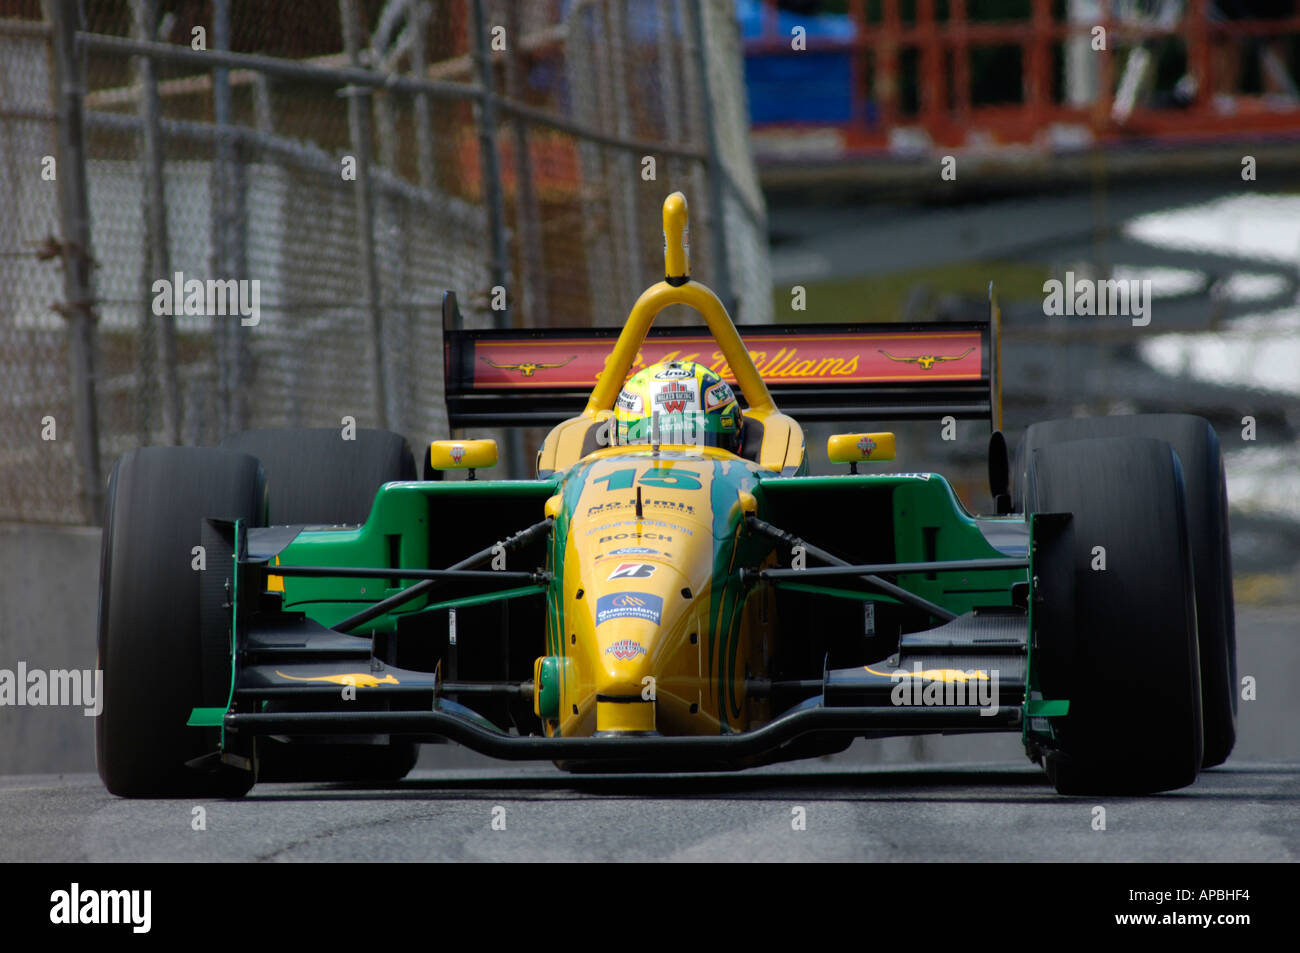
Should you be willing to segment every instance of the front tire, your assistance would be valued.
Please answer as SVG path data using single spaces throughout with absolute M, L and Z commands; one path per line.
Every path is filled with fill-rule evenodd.
M 1061 794 L 1139 794 L 1180 788 L 1194 782 L 1203 757 L 1200 670 L 1192 568 L 1180 461 L 1166 442 L 1142 438 L 1107 438 L 1059 443 L 1030 451 L 1025 506 L 1030 513 L 1068 512 L 1072 514 L 1074 599 L 1076 635 L 1073 662 L 1068 671 L 1042 672 L 1043 679 L 1065 688 L 1070 702 L 1069 715 L 1053 721 L 1059 747 L 1047 755 L 1047 773 Z M 1104 549 L 1105 569 L 1096 569 L 1097 548 Z
M 109 792 L 124 797 L 237 796 L 248 792 L 255 774 L 215 763 L 200 772 L 186 763 L 217 751 L 216 729 L 186 726 L 193 707 L 226 707 L 230 677 L 229 631 L 206 629 L 200 624 L 200 572 L 192 568 L 193 548 L 198 545 L 204 518 L 256 521 L 263 508 L 263 485 L 258 460 L 243 454 L 213 449 L 161 447 L 130 451 L 117 462 L 111 474 L 102 542 L 98 638 L 99 665 L 104 674 L 104 706 L 96 722 L 96 756 L 99 773 Z M 212 552 L 205 572 L 229 572 Z
M 1021 465 L 1035 449 L 1074 440 L 1110 437 L 1145 437 L 1169 442 L 1178 456 L 1183 472 L 1188 528 L 1194 568 L 1204 730 L 1203 768 L 1216 766 L 1227 760 L 1235 744 L 1237 709 L 1236 642 L 1225 474 L 1219 441 L 1213 427 L 1202 417 L 1183 414 L 1147 414 L 1053 420 L 1030 425 L 1021 446 Z

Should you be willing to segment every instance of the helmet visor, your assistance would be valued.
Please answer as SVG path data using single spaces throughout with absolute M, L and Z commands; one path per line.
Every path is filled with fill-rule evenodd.
M 673 444 L 719 447 L 732 450 L 739 443 L 739 413 L 712 413 L 687 411 L 683 412 L 656 412 L 618 425 L 617 440 L 620 445 Z

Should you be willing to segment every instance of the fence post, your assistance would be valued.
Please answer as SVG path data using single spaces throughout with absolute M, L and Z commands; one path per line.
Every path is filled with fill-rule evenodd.
M 612 190 L 621 196 L 621 207 L 618 211 L 621 222 L 626 259 L 627 300 L 634 302 L 646 285 L 644 276 L 645 246 L 639 223 L 638 207 L 640 166 L 639 158 L 627 150 L 620 150 L 611 164 L 625 178 L 620 187 Z M 617 134 L 628 138 L 632 133 L 628 85 L 626 0 L 610 0 L 606 7 L 611 70 L 610 74 L 615 126 Z
M 147 358 L 139 370 L 143 379 L 153 372 L 153 357 L 158 361 L 156 367 L 162 390 L 161 419 L 164 443 L 175 445 L 180 444 L 182 407 L 178 381 L 175 318 L 171 314 L 154 315 L 152 307 L 152 282 L 159 279 L 173 280 L 170 264 L 163 149 L 156 72 L 153 61 L 146 55 L 136 57 L 136 71 L 141 90 L 138 109 L 141 122 L 141 145 L 144 155 L 144 189 L 147 233 L 146 274 L 150 277 L 144 289 L 144 329 L 155 340 L 144 342 Z M 131 0 L 136 38 L 143 41 L 154 41 L 157 21 L 157 0 Z M 152 381 L 142 379 L 139 386 L 146 391 L 152 387 Z
M 504 218 L 504 207 L 497 139 L 498 122 L 483 0 L 471 0 L 471 28 L 474 33 L 472 48 L 481 88 L 476 111 L 479 129 L 480 156 L 483 191 L 489 223 L 491 247 L 491 261 L 490 268 L 492 285 L 507 288 L 505 309 L 493 312 L 494 324 L 498 327 L 510 327 L 509 313 L 511 296 L 508 283 L 508 257 Z
M 213 113 L 216 151 L 214 215 L 216 229 L 214 277 L 225 280 L 234 279 L 245 280 L 247 274 L 245 220 L 246 164 L 236 153 L 237 143 L 232 125 L 232 105 L 229 69 L 218 67 L 213 69 Z M 247 386 L 249 377 L 248 330 L 239 319 L 213 314 L 213 322 L 219 322 L 218 346 L 224 345 L 217 362 L 222 369 L 222 387 L 226 417 L 224 427 L 227 433 L 245 429 L 248 422 Z M 230 51 L 230 0 L 214 0 L 212 49 L 224 52 Z
M 226 250 L 228 238 L 227 218 L 228 174 L 230 167 L 229 143 L 220 126 L 229 115 L 228 70 L 215 66 L 212 73 L 213 119 L 216 134 L 213 141 L 213 157 L 210 175 L 211 200 L 209 269 L 210 277 L 222 276 L 228 261 Z M 219 321 L 213 316 L 212 332 L 217 378 L 217 392 L 219 416 L 217 439 L 234 431 L 234 372 L 232 363 L 234 331 L 228 322 Z M 228 23 L 222 23 L 222 9 L 213 7 L 212 48 L 218 50 L 224 40 L 228 44 Z
M 141 210 L 145 227 L 139 273 L 140 295 L 139 329 L 136 338 L 134 404 L 136 439 L 140 447 L 154 443 L 154 412 L 157 401 L 157 352 L 161 336 L 158 326 L 163 317 L 154 315 L 152 305 L 152 284 L 159 277 L 171 278 L 166 241 L 159 243 L 151 205 L 156 183 L 151 180 L 147 158 L 153 143 L 146 139 L 150 124 L 147 80 L 152 71 L 152 62 L 147 57 L 139 56 L 130 59 L 140 93 L 136 103 L 137 117 L 140 121 L 135 137 L 136 158 L 145 157 L 140 178 L 142 192 Z M 143 27 L 144 19 L 140 0 L 132 0 L 133 36 L 137 39 L 148 39 Z M 165 215 L 161 226 L 166 229 Z
M 491 239 L 491 282 L 506 289 L 505 309 L 493 312 L 494 326 L 501 328 L 511 327 L 510 312 L 511 293 L 508 281 L 509 267 L 504 215 L 504 204 L 497 139 L 498 124 L 492 68 L 483 0 L 471 0 L 471 29 L 475 33 L 471 47 L 479 74 L 480 90 L 476 112 L 479 129 L 481 172 Z M 508 428 L 505 433 L 507 474 L 511 478 L 521 478 L 526 471 L 522 435 L 518 428 Z M 518 41 L 518 37 L 507 37 L 507 43 Z
M 611 286 L 613 299 L 609 313 L 621 321 L 629 305 L 642 290 L 636 287 L 631 276 L 631 260 L 637 249 L 627 247 L 628 234 L 620 227 L 620 190 L 610 187 L 620 159 L 618 152 L 602 145 L 596 148 L 598 179 L 605 186 L 597 191 L 600 198 L 597 222 L 603 224 L 595 229 L 593 235 L 605 275 L 602 280 Z M 590 82 L 594 104 L 592 123 L 596 129 L 615 129 L 617 125 L 617 110 L 614 91 L 610 18 L 610 2 L 592 3 L 590 39 L 592 50 L 589 60 L 591 67 Z M 602 231 L 607 234 L 608 252 L 600 248 L 599 236 Z
M 676 6 L 673 0 L 657 0 L 658 29 L 657 36 L 657 56 L 659 71 L 659 81 L 662 93 L 665 136 L 670 143 L 679 144 L 683 141 L 679 76 L 675 55 L 677 46 L 675 42 Z M 666 184 L 674 189 L 680 188 L 674 175 L 678 165 L 675 159 L 665 157 Z
M 406 284 L 405 256 L 403 250 L 405 225 L 397 201 L 387 184 L 399 175 L 399 105 L 392 91 L 371 93 L 373 127 L 378 146 L 375 168 L 390 177 L 376 176 L 373 210 L 377 268 L 380 289 L 387 289 L 387 295 L 380 295 L 384 306 L 383 325 L 388 425 L 399 432 L 405 432 L 412 422 L 412 403 L 409 396 L 413 374 L 414 346 L 411 340 L 412 312 L 406 302 L 410 298 Z M 395 75 L 393 67 L 385 63 L 385 52 L 382 46 L 390 37 L 375 30 L 371 35 L 370 57 L 377 71 Z
M 709 64 L 704 48 L 705 38 L 702 3 L 688 3 L 696 42 L 693 53 L 696 58 L 699 87 L 698 95 L 703 105 L 702 109 L 708 156 L 708 186 L 710 213 L 709 229 L 711 249 L 715 260 L 712 287 L 729 311 L 734 314 L 736 310 L 736 301 L 732 286 L 724 210 L 723 177 L 727 174 L 722 165 L 708 70 Z
M 64 302 L 57 306 L 68 325 L 68 358 L 74 415 L 74 440 L 81 490 L 82 515 L 87 523 L 96 524 L 102 517 L 104 494 L 101 472 L 95 382 L 95 345 L 96 333 L 91 276 L 89 213 L 84 144 L 83 113 L 84 77 L 75 37 L 81 20 L 78 6 L 53 0 L 44 0 L 45 19 L 51 23 L 58 87 L 56 110 L 58 119 L 60 208 L 63 232 L 61 247 L 64 281 Z
M 433 100 L 426 92 L 419 92 L 414 95 L 412 104 L 420 187 L 432 201 L 437 202 L 439 194 L 433 127 Z M 409 63 L 412 73 L 421 80 L 428 79 L 428 51 L 427 44 L 432 8 L 428 0 L 413 0 L 409 15 L 409 28 L 412 32 Z M 433 432 L 422 436 L 445 440 L 451 436 L 446 412 L 445 385 L 441 364 L 434 362 L 437 392 L 443 398 L 433 402 L 433 406 L 420 409 L 432 416 Z M 436 353 L 441 354 L 443 348 L 442 321 L 432 321 L 436 338 Z M 433 239 L 431 245 L 437 246 L 437 227 L 432 218 L 421 226 L 430 232 Z M 411 318 L 412 334 L 416 322 L 425 319 L 417 311 Z
M 426 92 L 417 92 L 413 98 L 413 111 L 417 152 L 417 162 L 421 188 L 433 198 L 436 187 L 436 180 L 431 100 Z M 427 0 L 417 0 L 413 3 L 410 15 L 410 28 L 412 32 L 410 63 L 414 75 L 421 80 L 428 78 L 427 36 L 431 10 Z
M 533 327 L 549 325 L 546 277 L 542 261 L 542 240 L 539 222 L 540 214 L 529 145 L 528 122 L 516 115 L 511 122 L 515 155 L 516 185 L 515 209 L 519 240 L 521 271 L 521 309 L 524 324 Z M 526 60 L 520 41 L 523 31 L 518 3 L 507 5 L 506 13 L 509 48 L 505 65 L 507 94 L 517 102 L 524 102 L 526 90 Z
M 356 161 L 356 204 L 361 243 L 363 284 L 367 305 L 371 346 L 372 372 L 374 383 L 374 413 L 378 428 L 388 428 L 388 410 L 380 287 L 375 250 L 374 209 L 374 190 L 371 166 L 371 140 L 372 128 L 369 89 L 353 87 L 347 90 L 350 134 Z M 358 14 L 355 0 L 339 0 L 346 55 L 352 68 L 361 67 Z
M 706 114 L 712 107 L 712 103 L 702 100 L 699 91 L 701 87 L 700 71 L 705 57 L 700 54 L 703 39 L 695 33 L 696 22 L 688 11 L 683 11 L 681 23 L 681 59 L 684 90 L 688 91 L 680 100 L 681 115 L 687 120 L 688 130 L 686 134 L 692 145 L 706 148 L 707 135 L 705 130 Z M 694 196 L 703 213 L 697 219 L 701 232 L 707 234 L 710 228 L 709 211 L 705 202 L 709 172 L 707 160 L 690 160 L 686 167 L 686 176 L 689 181 L 688 199 Z M 697 272 L 703 278 L 705 272 Z
M 565 16 L 564 57 L 566 80 L 572 92 L 572 109 L 578 121 L 587 126 L 598 127 L 603 123 L 598 101 L 602 84 L 593 53 L 594 41 L 594 13 L 588 4 L 574 3 Z M 618 249 L 600 249 L 600 254 L 592 254 L 598 247 L 598 223 L 607 218 L 604 201 L 593 188 L 579 188 L 578 200 L 581 204 L 581 237 L 586 265 L 592 326 L 601 326 L 620 316 L 620 310 L 628 305 L 619 288 L 618 276 L 611 276 L 610 254 Z M 603 161 L 600 147 L 579 137 L 576 143 L 582 179 L 586 182 L 604 178 Z

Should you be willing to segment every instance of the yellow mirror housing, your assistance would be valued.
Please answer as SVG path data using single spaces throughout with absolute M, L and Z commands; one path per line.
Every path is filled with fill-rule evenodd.
M 743 513 L 747 515 L 754 515 L 757 511 L 757 501 L 753 494 L 743 489 L 738 492 L 738 502 Z
M 434 441 L 430 445 L 429 462 L 432 469 L 441 470 L 468 469 L 473 470 L 494 467 L 498 461 L 498 449 L 495 439 L 479 439 L 477 440 L 456 440 Z
M 864 462 L 891 461 L 895 459 L 895 435 L 891 432 L 839 434 L 830 436 L 827 446 L 828 458 L 833 463 L 849 463 L 852 467 L 852 472 L 856 472 L 856 464 Z

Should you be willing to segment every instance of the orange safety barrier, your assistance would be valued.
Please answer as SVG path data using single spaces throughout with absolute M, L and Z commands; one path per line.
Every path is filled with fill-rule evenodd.
M 807 38 L 806 51 L 792 50 L 790 37 L 778 31 L 774 0 L 765 0 L 763 36 L 745 42 L 746 59 L 836 52 L 851 54 L 852 117 L 842 122 L 758 124 L 760 155 L 765 141 L 786 131 L 795 139 L 802 132 L 832 128 L 838 132 L 844 157 L 890 152 L 892 132 L 902 129 L 924 134 L 935 149 L 1007 145 L 1052 145 L 1051 127 L 1065 126 L 1103 145 L 1145 140 L 1212 143 L 1252 135 L 1300 135 L 1300 101 L 1230 93 L 1216 96 L 1215 47 L 1300 35 L 1300 14 L 1278 19 L 1210 19 L 1211 0 L 1187 0 L 1182 15 L 1170 24 L 1116 19 L 1112 2 L 1100 0 L 1101 15 L 1096 23 L 1069 22 L 1054 15 L 1052 0 L 1031 0 L 1030 17 L 1021 20 L 975 21 L 967 16 L 967 0 L 948 0 L 946 18 L 938 19 L 935 0 L 914 0 L 914 22 L 903 22 L 900 0 L 879 0 L 879 18 L 868 21 L 866 0 L 850 0 L 847 11 L 854 35 L 845 39 Z M 1115 116 L 1116 89 L 1128 51 L 1146 41 L 1176 36 L 1186 47 L 1188 73 L 1196 80 L 1195 92 L 1185 104 L 1163 108 L 1137 103 Z M 980 104 L 972 103 L 971 51 L 1007 46 L 1020 48 L 1021 96 L 1019 103 Z M 1106 51 L 1097 53 L 1098 94 L 1092 102 L 1077 106 L 1064 100 L 1065 80 L 1055 81 L 1058 57 L 1063 71 L 1066 41 L 1076 37 L 1090 42 L 1094 26 L 1105 27 Z M 908 111 L 899 100 L 904 81 L 903 59 L 910 54 L 916 58 L 917 108 Z

